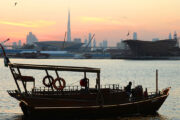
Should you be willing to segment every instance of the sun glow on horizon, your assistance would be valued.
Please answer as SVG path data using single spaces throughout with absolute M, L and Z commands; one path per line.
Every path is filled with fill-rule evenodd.
M 4 24 L 9 25 L 22 27 L 35 28 L 41 27 L 50 26 L 55 24 L 55 22 L 51 21 L 46 21 L 42 20 L 36 21 L 31 21 L 17 22 L 6 21 L 0 20 L 0 24 Z
M 147 1 L 143 0 L 128 0 L 124 1 L 118 0 L 105 0 L 101 1 L 93 0 L 53 0 L 53 2 L 49 0 L 17 0 L 18 4 L 14 7 L 14 2 L 7 0 L 0 0 L 0 6 L 1 10 L 0 11 L 1 16 L 0 21 L 0 39 L 9 37 L 13 37 L 15 39 L 12 41 L 18 41 L 20 38 L 24 43 L 26 40 L 26 36 L 28 32 L 32 32 L 36 35 L 39 40 L 63 40 L 64 32 L 67 31 L 68 8 L 71 12 L 71 24 L 72 38 L 81 38 L 83 42 L 83 40 L 88 37 L 88 33 L 95 33 L 97 41 L 99 42 L 105 39 L 107 39 L 112 46 L 121 39 L 126 39 L 126 35 L 128 31 L 137 32 L 139 39 L 150 40 L 155 37 L 159 37 L 161 39 L 167 38 L 169 33 L 173 33 L 175 30 L 178 34 L 180 31 L 180 14 L 176 11 L 180 11 L 180 0 L 151 0 Z

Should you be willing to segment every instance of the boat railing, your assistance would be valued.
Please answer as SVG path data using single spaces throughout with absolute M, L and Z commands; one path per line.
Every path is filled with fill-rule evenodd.
M 108 84 L 104 85 L 104 88 L 108 88 L 114 90 L 123 90 L 123 87 L 118 84 Z M 102 89 L 102 86 L 101 87 Z
M 155 95 L 157 93 L 155 92 L 148 92 L 148 95 Z
M 36 87 L 32 89 L 32 94 L 36 94 L 37 96 L 37 94 L 42 95 L 49 94 L 53 95 L 54 93 L 54 95 L 59 94 L 67 94 L 65 93 L 70 94 L 78 94 L 82 92 L 83 91 L 84 91 L 86 90 L 79 86 L 67 86 L 62 90 L 52 90 L 51 88 L 43 87 Z
M 8 90 L 6 91 L 10 94 L 14 94 L 19 92 L 16 90 Z
M 50 91 L 53 91 L 51 88 L 47 87 L 35 87 L 35 89 L 34 87 L 32 91 L 37 92 L 48 91 L 46 92 Z M 77 91 L 81 89 L 81 87 L 79 86 L 67 86 L 62 90 L 65 91 Z M 61 91 L 59 90 L 53 90 L 56 91 Z

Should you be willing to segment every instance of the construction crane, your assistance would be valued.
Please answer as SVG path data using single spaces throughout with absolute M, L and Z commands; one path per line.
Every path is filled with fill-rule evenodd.
M 10 40 L 8 37 L 7 39 L 0 43 L 1 44 L 3 44 Z
M 93 34 L 93 35 L 86 46 L 85 47 L 83 51 L 86 51 L 89 45 L 95 36 L 95 34 Z

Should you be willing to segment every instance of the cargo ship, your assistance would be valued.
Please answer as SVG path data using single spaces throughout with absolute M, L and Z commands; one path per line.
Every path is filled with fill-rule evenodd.
M 164 39 L 166 40 L 151 41 L 135 40 L 125 40 L 123 41 L 127 46 L 129 49 L 131 53 L 131 56 L 128 56 L 128 58 L 141 59 L 164 59 L 179 58 L 180 56 L 180 52 L 179 43 L 177 39 Z

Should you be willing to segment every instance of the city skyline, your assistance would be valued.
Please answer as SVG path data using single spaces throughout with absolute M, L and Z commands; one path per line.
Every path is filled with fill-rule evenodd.
M 161 39 L 168 38 L 169 33 L 180 32 L 180 23 L 179 25 L 180 15 L 176 12 L 180 10 L 179 5 L 180 1 L 176 0 L 172 1 L 169 0 L 159 1 L 154 0 L 148 1 L 139 0 L 135 1 L 130 0 L 124 1 L 120 1 L 114 0 L 110 1 L 106 0 L 102 1 L 94 1 L 96 0 L 87 1 L 77 0 L 76 2 L 71 0 L 67 1 L 58 1 L 60 0 L 48 1 L 39 0 L 23 1 L 17 0 L 18 3 L 15 7 L 13 1 L 1 1 L 0 4 L 1 9 L 0 32 L 0 41 L 3 41 L 4 39 L 11 38 L 11 42 L 16 42 L 22 39 L 22 43 L 25 43 L 26 38 L 26 34 L 31 31 L 38 37 L 40 41 L 45 40 L 58 40 L 63 41 L 65 31 L 67 31 L 67 25 L 68 17 L 67 15 L 69 7 L 71 11 L 71 31 L 72 39 L 76 38 L 80 38 L 84 41 L 84 38 L 88 38 L 89 33 L 94 33 L 97 35 L 95 37 L 98 43 L 104 40 L 108 40 L 109 45 L 114 45 L 122 39 L 126 39 L 128 31 L 130 31 L 130 36 L 134 32 L 138 32 L 138 38 L 142 40 L 150 40 L 157 37 Z

